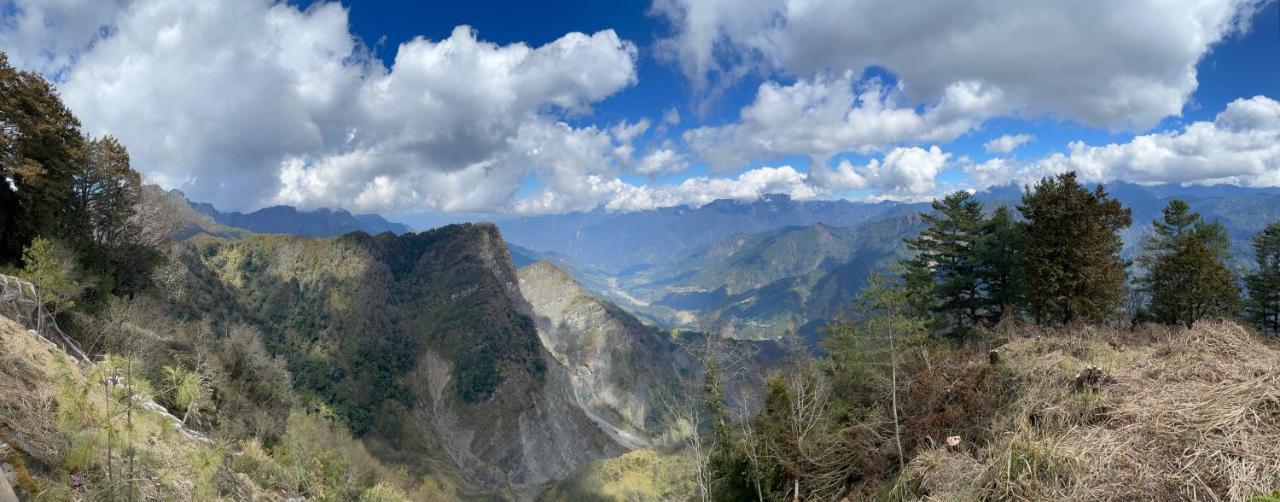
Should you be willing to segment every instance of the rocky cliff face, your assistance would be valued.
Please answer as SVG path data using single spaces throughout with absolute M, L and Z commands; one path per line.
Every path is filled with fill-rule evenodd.
M 619 444 L 631 448 L 654 445 L 663 442 L 673 423 L 668 408 L 681 390 L 680 385 L 698 372 L 698 363 L 665 333 L 645 325 L 613 304 L 596 298 L 580 286 L 568 273 L 545 261 L 540 261 L 520 269 L 518 277 L 521 291 L 531 305 L 543 345 L 561 366 L 567 369 L 574 401 Z

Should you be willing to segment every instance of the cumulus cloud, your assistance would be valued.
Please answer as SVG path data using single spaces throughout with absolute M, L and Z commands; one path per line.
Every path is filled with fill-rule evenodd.
M 572 188 L 589 174 L 612 175 L 627 158 L 629 140 L 648 126 L 613 132 L 565 125 L 559 117 L 589 114 L 591 105 L 635 83 L 636 48 L 609 29 L 593 34 L 571 33 L 538 48 L 521 43 L 499 45 L 483 41 L 465 25 L 438 41 L 419 37 L 400 45 L 390 65 L 372 58 L 349 30 L 347 10 L 337 3 L 318 3 L 304 10 L 268 0 L 230 0 L 211 4 L 178 0 L 144 0 L 120 8 L 79 10 L 73 0 L 19 4 L 1 27 L 5 50 L 56 79 L 64 99 L 93 134 L 116 134 L 130 150 L 136 166 L 151 179 L 230 209 L 285 202 L 305 207 L 340 206 L 361 210 L 438 209 L 459 211 L 501 209 L 517 192 L 524 177 L 531 173 L 551 187 Z M 28 27 L 52 18 L 61 19 L 55 31 Z
M 767 194 L 784 193 L 796 199 L 809 199 L 824 194 L 821 190 L 808 183 L 808 175 L 789 166 L 776 167 L 762 167 L 747 171 L 734 178 L 708 177 L 693 177 L 678 184 L 656 186 L 631 184 L 617 178 L 611 179 L 595 175 L 588 176 L 584 181 L 586 188 L 593 198 L 604 202 L 603 207 L 610 211 L 637 211 L 684 204 L 699 206 L 720 199 L 755 200 Z M 519 200 L 515 206 L 517 212 L 532 213 L 561 212 L 574 209 L 572 202 L 563 200 L 560 192 L 544 191 L 537 195 Z
M 806 172 L 789 166 L 753 168 L 733 177 L 692 177 L 679 183 L 663 185 L 641 185 L 629 183 L 621 179 L 595 175 L 586 176 L 570 197 L 567 190 L 545 190 L 516 202 L 514 210 L 521 213 L 550 213 L 592 209 L 599 206 L 609 211 L 637 211 L 685 204 L 699 206 L 719 199 L 756 200 L 768 194 L 786 194 L 797 200 L 835 197 L 846 191 L 870 189 L 876 192 L 868 198 L 915 201 L 926 200 L 938 195 L 937 175 L 946 167 L 951 156 L 936 146 L 927 149 L 916 147 L 896 148 L 884 155 L 883 159 L 872 159 L 866 165 L 856 166 L 846 160 L 833 169 L 813 168 Z
M 989 153 L 999 153 L 1006 154 L 1011 152 L 1021 145 L 1034 139 L 1034 135 L 1025 134 L 1007 135 L 1003 135 L 989 141 L 984 144 L 984 149 Z
M 810 174 L 815 182 L 829 192 L 871 188 L 876 190 L 878 198 L 913 200 L 931 197 L 937 193 L 936 177 L 946 166 L 951 154 L 943 152 L 938 146 L 932 146 L 928 149 L 917 147 L 897 148 L 887 153 L 882 160 L 872 159 L 867 165 L 855 167 L 849 160 L 842 160 L 834 169 L 814 168 Z
M 1050 115 L 1108 128 L 1143 129 L 1155 126 L 1162 117 L 1179 114 L 1197 84 L 1196 63 L 1219 41 L 1246 28 L 1249 18 L 1264 0 L 1207 0 L 1195 2 L 1168 2 L 1159 0 L 1059 2 L 1014 2 L 979 0 L 908 4 L 891 0 L 846 1 L 840 0 L 656 0 L 651 11 L 671 24 L 673 33 L 659 42 L 660 53 L 680 66 L 694 88 L 710 94 L 748 72 L 781 73 L 804 79 L 818 72 L 885 68 L 902 78 L 909 96 L 918 102 L 938 102 L 956 82 L 975 82 L 1002 93 L 1004 101 L 1019 113 Z
M 1263 97 L 1235 101 L 1215 119 L 1102 147 L 1073 142 L 1067 152 L 1027 163 L 999 157 L 980 164 L 954 159 L 939 147 L 996 117 L 1049 115 L 1112 128 L 1144 128 L 1180 111 L 1196 85 L 1195 64 L 1216 42 L 1242 29 L 1260 0 L 1213 0 L 1164 6 L 1153 0 L 1093 5 L 968 0 L 924 7 L 824 0 L 655 1 L 651 12 L 670 21 L 675 32 L 657 43 L 657 52 L 680 65 L 696 92 L 709 96 L 751 71 L 766 79 L 732 123 L 688 128 L 679 139 L 666 135 L 685 124 L 675 107 L 646 119 L 589 126 L 593 106 L 637 83 L 637 48 L 612 31 L 569 33 L 541 46 L 490 43 L 464 25 L 442 39 L 415 38 L 397 46 L 392 61 L 377 60 L 350 30 L 347 10 L 337 2 L 319 2 L 304 9 L 276 0 L 0 0 L 0 46 L 16 66 L 48 74 L 90 134 L 115 134 L 129 147 L 135 164 L 149 179 L 232 210 L 278 203 L 309 207 L 339 206 L 362 211 L 553 212 L 591 209 L 632 210 L 726 198 L 749 199 L 777 191 L 803 200 L 865 189 L 882 198 L 917 199 L 937 195 L 939 173 L 952 163 L 962 165 L 972 184 L 983 185 L 1074 169 L 1088 177 L 1149 182 L 1279 184 L 1277 101 Z M 718 174 L 792 155 L 809 156 L 812 168 L 761 167 L 727 178 L 715 173 L 665 185 L 655 183 L 703 159 Z M 1009 153 L 1031 137 L 1017 134 L 989 141 L 988 152 Z M 841 152 L 884 155 L 860 165 L 827 162 Z M 867 67 L 884 67 L 897 77 L 893 84 L 860 79 Z
M 637 174 L 648 176 L 677 173 L 684 171 L 688 168 L 688 159 L 669 142 L 665 142 L 661 147 L 653 149 L 637 162 L 633 170 Z
M 8 0 L 0 3 L 0 12 L 11 11 L 13 15 L 0 16 L 0 43 L 10 59 L 10 64 L 18 68 L 49 74 L 62 70 L 71 63 L 72 56 L 85 49 L 108 33 L 113 20 L 126 6 L 126 0 Z
M 1196 121 L 1181 129 L 1136 136 L 1128 142 L 1094 146 L 1072 141 L 1066 153 L 1057 153 L 1022 165 L 1009 159 L 998 158 L 965 167 L 969 183 L 976 187 L 1003 185 L 1012 181 L 1029 182 L 1048 175 L 1074 170 L 1085 180 L 1103 182 L 1117 180 L 1139 183 L 1230 184 L 1249 186 L 1280 186 L 1280 101 L 1263 96 L 1234 100 L 1212 121 Z
M 739 121 L 726 125 L 687 130 L 683 137 L 691 149 L 715 169 L 726 170 L 740 167 L 751 159 L 776 158 L 791 154 L 812 156 L 816 165 L 823 165 L 832 154 L 849 151 L 867 153 L 880 150 L 901 142 L 947 142 L 977 126 L 983 118 L 998 113 L 1003 107 L 1000 93 L 975 82 L 959 82 L 948 86 L 938 103 L 920 110 L 899 104 L 901 93 L 899 88 L 887 87 L 877 80 L 857 83 L 850 71 L 838 76 L 823 75 L 786 86 L 771 82 L 761 84 L 753 102 L 741 110 Z

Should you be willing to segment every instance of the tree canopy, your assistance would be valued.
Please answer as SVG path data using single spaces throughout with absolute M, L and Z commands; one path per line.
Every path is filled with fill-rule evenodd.
M 1280 222 L 1273 222 L 1253 237 L 1253 243 L 1257 269 L 1244 277 L 1244 281 L 1248 289 L 1248 298 L 1246 302 L 1246 315 L 1259 330 L 1274 335 L 1280 334 Z
M 1200 318 L 1230 316 L 1236 310 L 1239 293 L 1226 262 L 1229 257 L 1229 238 L 1223 226 L 1218 221 L 1208 223 L 1183 200 L 1174 199 L 1162 210 L 1163 218 L 1153 222 L 1153 231 L 1144 248 L 1144 254 L 1139 260 L 1146 273 L 1137 283 L 1149 297 L 1148 312 L 1152 319 L 1160 323 L 1191 325 Z
M 1042 180 L 1024 193 L 1019 210 L 1027 221 L 1026 249 L 1028 302 L 1033 316 L 1043 322 L 1063 324 L 1075 321 L 1095 321 L 1114 317 L 1122 304 L 1125 290 L 1127 264 L 1119 255 L 1123 244 L 1117 232 L 1131 224 L 1131 210 L 1109 196 L 1101 185 L 1090 191 L 1078 182 L 1076 172 L 1069 172 Z

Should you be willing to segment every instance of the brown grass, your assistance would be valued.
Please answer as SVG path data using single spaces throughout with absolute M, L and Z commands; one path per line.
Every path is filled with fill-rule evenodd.
M 1229 322 L 1200 322 L 1190 329 L 1152 328 L 1131 332 L 1097 328 L 1029 330 L 1000 346 L 1004 406 L 990 423 L 990 436 L 970 449 L 941 446 L 923 449 L 908 466 L 903 479 L 915 500 L 1215 500 L 1244 501 L 1280 487 L 1280 348 L 1249 330 Z M 1074 376 L 1089 365 L 1097 366 L 1109 377 L 1096 388 L 1076 389 Z
M 60 460 L 62 455 L 62 440 L 56 425 L 56 411 L 54 401 L 55 384 L 50 378 L 43 378 L 53 367 L 55 357 L 64 357 L 59 349 L 44 345 L 39 339 L 27 333 L 23 327 L 0 315 L 0 439 L 23 451 L 38 463 L 52 464 Z

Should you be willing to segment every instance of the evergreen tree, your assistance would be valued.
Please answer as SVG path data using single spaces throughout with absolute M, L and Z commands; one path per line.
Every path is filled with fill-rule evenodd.
M 68 205 L 68 214 L 64 221 L 65 229 L 78 240 L 77 246 L 83 254 L 94 254 L 117 248 L 125 247 L 137 239 L 138 232 L 131 220 L 141 196 L 141 180 L 139 174 L 130 168 L 130 160 L 128 152 L 115 138 L 109 136 L 88 141 L 84 145 L 83 161 L 72 172 L 72 193 Z
M 88 271 L 103 277 L 102 288 L 122 295 L 138 291 L 149 283 L 151 267 L 160 259 L 158 253 L 142 242 L 143 233 L 135 216 L 142 197 L 142 185 L 140 177 L 130 166 L 129 153 L 114 137 L 107 137 L 86 141 L 82 160 L 73 173 L 72 195 L 69 200 L 67 217 L 63 221 L 64 235 L 74 238 L 75 247 Z
M 23 266 L 18 275 L 38 287 L 41 302 L 55 314 L 75 306 L 75 299 L 82 288 L 75 276 L 77 266 L 71 253 L 58 244 L 42 237 L 36 237 L 23 252 Z
M 12 69 L 4 54 L 0 52 L 0 263 L 10 262 L 18 258 L 23 248 L 38 235 L 53 235 L 65 214 L 74 167 L 81 162 L 83 138 L 79 129 L 79 122 L 61 101 L 51 84 L 38 74 Z
M 985 302 L 979 280 L 979 261 L 985 223 L 982 204 L 968 192 L 958 191 L 932 203 L 934 213 L 921 216 L 928 226 L 917 238 L 906 240 L 907 247 L 916 254 L 906 265 L 907 290 L 930 291 L 932 299 L 928 307 L 946 326 L 946 331 L 959 337 L 986 318 Z
M 1174 198 L 1163 211 L 1163 219 L 1154 221 L 1152 235 L 1145 245 L 1145 253 L 1138 261 L 1146 270 L 1146 275 L 1138 282 L 1150 299 L 1149 306 L 1150 314 L 1155 321 L 1168 324 L 1180 323 L 1189 327 L 1197 320 L 1207 317 L 1231 315 L 1236 309 L 1239 293 L 1230 271 L 1225 263 L 1229 256 L 1229 237 L 1220 222 L 1207 223 L 1182 200 Z
M 1249 294 L 1246 306 L 1246 315 L 1260 331 L 1274 335 L 1280 335 L 1280 222 L 1273 222 L 1253 237 L 1257 266 L 1256 270 L 1244 278 Z
M 988 322 L 994 324 L 1004 316 L 1016 314 L 1024 308 L 1026 299 L 1025 286 L 1025 272 L 1026 260 L 1025 256 L 1026 224 L 1015 219 L 1011 211 L 1003 206 L 996 209 L 984 228 L 979 264 L 979 277 L 986 292 L 985 309 L 988 313 Z
M 1117 232 L 1131 224 L 1131 211 L 1109 197 L 1101 185 L 1091 192 L 1080 184 L 1074 171 L 1041 180 L 1035 187 L 1026 191 L 1018 208 L 1027 222 L 1026 249 L 1026 282 L 1029 307 L 1037 320 L 1043 322 L 1068 323 L 1079 320 L 1101 320 L 1115 315 L 1123 301 L 1127 264 L 1118 256 L 1123 244 Z

